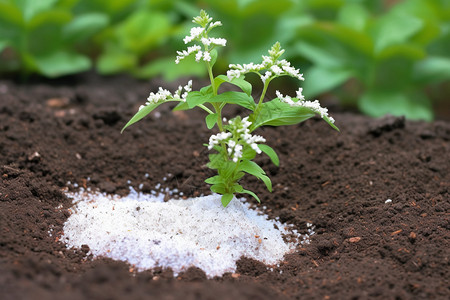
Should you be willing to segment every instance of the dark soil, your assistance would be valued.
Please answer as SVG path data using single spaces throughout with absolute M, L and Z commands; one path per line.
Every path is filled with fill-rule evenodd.
M 274 191 L 269 194 L 261 182 L 249 178 L 245 184 L 259 194 L 268 214 L 291 224 L 304 233 L 308 222 L 314 224 L 317 232 L 310 244 L 289 255 L 272 272 L 259 262 L 243 258 L 238 263 L 237 273 L 209 280 L 201 270 L 192 268 L 174 279 L 171 270 L 158 269 L 137 273 L 126 263 L 103 259 L 92 260 L 87 254 L 90 249 L 68 249 L 57 239 L 72 205 L 62 192 L 67 189 L 76 190 L 76 185 L 112 193 L 127 194 L 129 180 L 136 190 L 141 182 L 143 192 L 149 192 L 158 183 L 178 189 L 189 197 L 209 192 L 203 180 L 212 174 L 205 167 L 207 150 L 202 144 L 208 141 L 209 133 L 204 124 L 202 112 L 172 113 L 168 106 L 160 107 L 160 116 L 153 114 L 120 135 L 120 129 L 160 82 L 138 82 L 125 78 L 98 78 L 89 76 L 74 82 L 31 83 L 22 85 L 3 80 L 0 85 L 0 290 L 2 299 L 295 299 L 445 299 L 450 296 L 450 221 L 450 123 L 439 121 L 433 123 L 413 122 L 391 117 L 376 120 L 349 113 L 332 112 L 342 133 L 336 132 L 320 119 L 312 119 L 299 125 L 281 128 L 265 128 L 259 132 L 279 154 L 282 165 L 277 169 L 266 157 L 260 156 L 258 161 L 273 179 Z

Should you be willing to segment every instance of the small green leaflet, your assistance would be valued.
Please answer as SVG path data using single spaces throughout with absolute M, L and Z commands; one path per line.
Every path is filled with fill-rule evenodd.
M 252 85 L 248 82 L 244 80 L 245 76 L 242 76 L 238 78 L 234 78 L 230 81 L 226 75 L 219 75 L 214 79 L 214 83 L 216 90 L 217 91 L 222 83 L 226 82 L 234 85 L 238 87 L 249 96 L 251 96 L 252 90 Z
M 269 177 L 265 175 L 265 171 L 258 165 L 255 162 L 246 160 L 241 162 L 238 168 L 239 171 L 243 171 L 252 175 L 263 181 L 270 192 L 272 191 L 272 185 L 271 181 Z
M 215 114 L 208 114 L 205 119 L 206 123 L 208 129 L 212 129 L 217 122 L 217 117 L 218 117 L 217 113 L 213 113 Z
M 250 118 L 254 122 L 251 128 L 251 132 L 252 131 L 262 126 L 273 126 L 292 125 L 300 123 L 315 116 L 317 113 L 310 109 L 305 107 L 291 107 L 289 104 L 282 102 L 277 98 L 276 98 L 271 101 L 263 103 L 262 107 L 255 121 L 253 113 Z M 328 118 L 324 116 L 324 120 L 333 128 L 339 131 L 339 130 Z
M 222 195 L 226 193 L 226 189 L 225 184 L 221 183 L 217 183 L 219 184 L 215 184 L 210 187 L 211 191 L 218 194 L 222 194 Z
M 277 98 L 273 100 L 265 103 L 264 102 L 257 117 L 254 121 L 252 127 L 252 131 L 262 126 L 274 126 L 291 125 L 299 123 L 304 121 L 317 115 L 310 109 L 302 107 L 293 108 L 289 104 L 282 102 Z
M 173 111 L 177 111 L 188 110 L 190 109 L 188 103 L 183 101 L 181 101 L 178 105 L 173 108 Z
M 236 104 L 253 111 L 256 106 L 252 97 L 247 95 L 246 93 L 230 91 L 231 92 L 225 92 L 216 96 L 211 97 L 209 94 L 205 95 L 200 92 L 190 92 L 186 100 L 188 104 L 189 108 L 193 108 L 202 104 L 207 103 L 225 103 Z
M 211 60 L 210 63 L 211 67 L 214 66 L 215 62 L 216 63 L 218 55 L 218 53 L 216 49 L 214 49 L 210 51 Z
M 222 195 L 221 200 L 223 206 L 226 207 L 233 198 L 234 195 L 232 193 L 229 193 Z
M 205 182 L 205 183 L 212 184 L 216 184 L 223 183 L 223 178 L 221 176 L 217 175 L 206 179 Z
M 256 199 L 259 203 L 261 202 L 258 196 L 253 192 L 249 190 L 243 189 L 243 190 L 239 192 L 241 193 L 245 193 L 250 195 Z
M 180 100 L 168 100 L 154 104 L 147 105 L 145 106 L 136 113 L 123 128 L 122 127 L 121 133 L 128 127 L 133 124 L 141 120 L 142 119 L 159 106 L 164 103 L 171 102 L 180 102 Z M 180 104 L 183 104 L 182 100 Z
M 263 144 L 258 144 L 258 148 L 267 155 L 268 155 L 274 165 L 279 166 L 279 160 L 278 156 L 274 150 L 274 149 L 267 145 Z

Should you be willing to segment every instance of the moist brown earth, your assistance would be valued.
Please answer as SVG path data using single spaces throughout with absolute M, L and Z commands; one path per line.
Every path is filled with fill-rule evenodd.
M 59 240 L 63 225 L 70 213 L 71 200 L 65 197 L 64 191 L 85 188 L 124 195 L 128 192 L 128 180 L 135 189 L 148 193 L 160 182 L 163 187 L 176 188 L 189 197 L 209 193 L 208 186 L 202 181 L 213 174 L 205 166 L 208 151 L 202 144 L 207 143 L 210 134 L 205 125 L 203 112 L 195 111 L 173 113 L 167 105 L 121 134 L 120 130 L 146 98 L 149 92 L 164 83 L 136 81 L 123 77 L 101 78 L 87 75 L 69 80 L 20 84 L 6 80 L 0 80 L 0 289 L 1 299 L 446 299 L 450 296 L 449 236 L 450 180 L 450 123 L 442 121 L 430 123 L 406 121 L 402 118 L 389 117 L 373 119 L 350 113 L 331 111 L 342 132 L 336 132 L 320 119 L 312 119 L 295 126 L 262 129 L 258 131 L 279 154 L 281 163 L 279 168 L 272 165 L 267 157 L 259 156 L 257 160 L 273 180 L 274 192 L 268 193 L 261 182 L 248 177 L 244 184 L 259 195 L 267 215 L 293 225 L 301 232 L 307 232 L 306 223 L 313 223 L 316 232 L 309 245 L 300 246 L 277 266 L 266 266 L 259 262 L 244 258 L 238 261 L 237 272 L 208 280 L 201 269 L 191 268 L 175 278 L 169 268 L 136 272 L 131 265 L 107 259 L 91 259 L 87 245 L 81 249 L 68 249 Z M 169 89 L 177 86 L 165 84 Z

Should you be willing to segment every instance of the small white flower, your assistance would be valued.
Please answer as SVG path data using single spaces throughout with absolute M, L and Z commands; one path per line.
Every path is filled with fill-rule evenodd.
M 204 46 L 209 46 L 211 43 L 211 39 L 209 39 L 204 37 L 200 39 L 202 40 L 201 41 Z
M 262 77 L 261 75 L 261 79 L 265 85 L 265 83 L 272 75 L 272 72 L 268 71 L 266 71 L 266 72 Z
M 217 22 L 214 22 L 210 24 L 208 29 L 210 30 L 210 29 L 220 26 L 222 26 L 222 23 L 219 21 L 215 21 Z
M 186 86 L 184 86 L 184 90 L 187 92 L 193 91 L 192 90 L 192 80 L 189 80 Z
M 220 21 L 218 21 L 211 23 L 212 19 L 207 13 L 202 10 L 199 16 L 195 17 L 192 21 L 202 27 L 194 27 L 190 29 L 190 35 L 186 36 L 183 40 L 185 44 L 187 44 L 193 41 L 197 41 L 203 43 L 204 51 L 200 50 L 202 49 L 199 45 L 195 45 L 190 47 L 186 50 L 181 51 L 177 51 L 178 56 L 177 56 L 175 61 L 177 65 L 181 60 L 185 58 L 191 54 L 195 53 L 195 59 L 198 63 L 201 60 L 208 62 L 211 61 L 210 46 L 226 46 L 226 39 L 220 38 L 209 38 L 208 35 L 209 31 L 215 27 L 223 25 Z
M 231 137 L 233 135 L 229 132 L 221 132 L 221 133 L 214 135 L 210 136 L 208 148 L 210 151 L 214 146 L 219 144 L 219 142 L 227 139 Z
M 295 106 L 295 103 L 290 96 L 286 95 L 287 96 L 282 95 L 278 90 L 276 90 L 276 94 L 279 100 L 288 104 L 292 106 Z
M 296 91 L 297 100 L 298 98 L 300 101 L 304 101 L 305 99 L 304 95 L 302 94 L 303 88 L 299 88 L 298 91 Z
M 255 64 L 253 63 L 241 65 L 239 64 L 233 64 L 229 65 L 229 70 L 227 71 L 227 75 L 230 80 L 237 78 L 243 75 L 251 72 L 260 73 L 261 77 L 262 81 L 265 82 L 268 78 L 273 75 L 280 76 L 291 76 L 296 78 L 299 80 L 304 80 L 303 76 L 298 69 L 293 68 L 288 61 L 284 60 L 278 60 L 279 56 L 281 56 L 284 52 L 277 42 L 269 51 L 270 56 L 262 55 L 262 64 Z M 264 70 L 266 71 L 264 75 L 261 75 Z M 267 72 L 271 72 L 271 75 L 268 76 Z
M 234 79 L 235 78 L 239 78 L 241 75 L 241 71 L 237 70 L 228 70 L 227 72 L 227 76 L 230 81 Z
M 195 56 L 195 59 L 197 62 L 200 61 L 203 56 L 203 52 L 202 51 L 198 51 Z
M 205 51 L 203 55 L 203 60 L 209 62 L 211 61 L 211 57 L 209 52 Z
M 178 56 L 176 58 L 176 63 L 177 65 L 180 61 L 188 56 L 201 50 L 201 47 L 198 45 L 195 45 L 188 47 L 187 50 L 179 51 L 177 51 Z
M 237 144 L 234 148 L 233 162 L 234 160 L 235 164 L 242 156 L 242 152 L 243 146 L 241 144 Z
M 279 67 L 280 66 L 274 65 L 269 69 L 273 70 L 271 71 L 277 75 L 282 75 L 280 74 L 284 71 Z
M 179 86 L 178 88 L 173 94 L 169 91 L 160 87 L 159 88 L 157 93 L 151 92 L 148 97 L 146 102 L 145 105 L 140 106 L 139 110 L 140 110 L 146 106 L 150 105 L 155 104 L 169 100 L 179 100 L 185 102 L 188 94 L 192 89 L 192 80 L 190 80 L 187 85 L 183 87 Z M 185 92 L 182 94 L 183 90 L 183 88 Z
M 226 46 L 227 40 L 223 38 L 209 38 L 209 42 L 212 44 L 219 46 Z
M 286 75 L 288 75 L 297 78 L 299 80 L 304 81 L 303 74 L 300 73 L 299 70 L 298 70 L 293 67 L 286 65 L 285 65 L 281 68 L 285 71 Z
M 192 27 L 190 31 L 190 35 L 185 37 L 183 40 L 185 44 L 187 44 L 192 41 L 196 39 L 203 33 L 205 29 L 202 27 Z

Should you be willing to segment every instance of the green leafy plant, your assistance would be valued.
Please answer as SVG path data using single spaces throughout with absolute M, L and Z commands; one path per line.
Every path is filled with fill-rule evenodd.
M 180 86 L 173 94 L 161 87 L 157 93 L 150 93 L 148 100 L 124 127 L 122 131 L 143 118 L 160 105 L 169 102 L 178 102 L 174 110 L 185 110 L 198 107 L 207 112 L 206 124 L 209 129 L 217 127 L 220 132 L 210 137 L 207 148 L 216 152 L 209 155 L 208 167 L 217 171 L 217 175 L 207 179 L 206 183 L 211 184 L 211 191 L 222 195 L 222 205 L 226 207 L 236 193 L 246 193 L 261 201 L 254 192 L 244 189 L 239 183 L 240 179 L 246 174 L 252 175 L 263 181 L 269 191 L 273 190 L 271 181 L 262 168 L 253 161 L 257 154 L 265 153 L 277 167 L 280 162 L 275 151 L 267 145 L 263 144 L 267 141 L 261 136 L 251 134 L 258 128 L 264 126 L 277 126 L 297 124 L 318 114 L 332 127 L 336 129 L 333 118 L 329 117 L 326 108 L 321 107 L 318 101 L 306 101 L 302 94 L 301 87 L 297 92 L 297 97 L 284 96 L 277 90 L 277 98 L 269 101 L 264 101 L 268 87 L 271 81 L 278 77 L 287 76 L 293 77 L 299 80 L 304 80 L 303 75 L 287 61 L 279 57 L 285 52 L 277 41 L 269 51 L 269 56 L 263 56 L 262 62 L 258 64 L 253 63 L 241 65 L 231 64 L 226 76 L 222 75 L 214 76 L 212 68 L 217 58 L 217 48 L 226 45 L 226 39 L 210 37 L 211 30 L 222 25 L 220 21 L 214 22 L 203 9 L 199 16 L 194 18 L 193 22 L 200 26 L 191 29 L 190 34 L 183 39 L 185 43 L 197 42 L 201 45 L 196 44 L 178 52 L 176 64 L 190 56 L 194 56 L 196 61 L 205 63 L 210 79 L 211 84 L 198 91 L 192 91 L 192 80 L 185 87 Z M 228 121 L 222 118 L 222 111 L 226 104 L 240 105 L 251 113 L 245 117 L 238 116 Z M 254 73 L 260 77 L 263 83 L 263 90 L 258 102 L 252 98 L 252 85 L 245 80 L 245 74 Z M 224 83 L 229 83 L 239 88 L 241 92 L 231 91 L 218 93 L 219 87 Z
M 89 57 L 79 53 L 74 49 L 76 45 L 86 40 L 108 24 L 109 20 L 103 13 L 87 13 L 75 15 L 70 11 L 76 1 L 41 0 L 37 1 L 31 0 L 0 0 L 0 52 L 9 47 L 14 54 L 14 59 L 2 63 L 2 69 L 8 71 L 20 70 L 23 74 L 38 73 L 50 77 L 55 77 L 88 70 L 91 66 L 91 61 Z
M 345 104 L 356 105 L 365 114 L 376 117 L 389 113 L 395 115 L 403 115 L 411 119 L 433 120 L 433 112 L 431 102 L 425 92 L 427 86 L 450 80 L 450 57 L 448 52 L 450 7 L 440 0 L 412 0 L 400 2 L 380 14 L 375 14 L 364 1 L 350 2 L 335 1 L 335 9 L 328 13 L 332 18 L 325 18 L 319 14 L 308 23 L 299 25 L 296 30 L 297 41 L 291 45 L 291 51 L 306 58 L 313 64 L 304 74 L 310 79 L 304 85 L 306 97 L 312 97 L 331 91 L 339 97 Z M 447 47 L 447 51 L 441 50 Z

